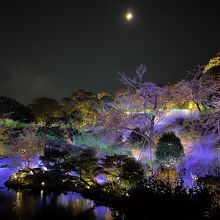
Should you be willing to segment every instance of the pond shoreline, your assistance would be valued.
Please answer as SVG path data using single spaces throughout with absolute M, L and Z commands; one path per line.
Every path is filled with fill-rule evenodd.
M 114 208 L 119 208 L 122 206 L 118 205 L 125 200 L 127 196 L 119 196 L 112 193 L 104 192 L 103 191 L 96 188 L 91 189 L 87 189 L 82 187 L 71 186 L 54 184 L 55 185 L 49 185 L 42 187 L 41 185 L 35 184 L 24 185 L 22 184 L 12 184 L 7 181 L 6 180 L 5 185 L 8 189 L 8 190 L 12 190 L 16 191 L 23 190 L 42 191 L 42 190 L 47 193 L 58 193 L 75 192 L 80 194 L 86 199 L 92 200 L 96 203 L 100 205 L 103 205 Z
M 47 216 L 47 212 L 51 212 L 52 207 L 50 203 L 51 199 L 53 198 L 58 202 L 57 206 L 58 210 L 61 209 L 61 212 L 65 212 L 63 215 L 68 217 L 72 215 L 65 209 L 65 205 L 74 203 L 76 206 L 72 206 L 72 211 L 78 213 L 77 206 L 78 204 L 77 201 L 78 200 L 82 206 L 78 207 L 82 216 L 87 215 L 87 212 L 92 213 L 97 220 L 104 219 L 105 215 L 109 216 L 108 219 L 112 219 L 110 207 L 100 200 L 96 200 L 97 196 L 92 195 L 86 190 L 80 190 L 79 188 L 55 186 L 47 186 L 43 187 L 35 185 L 35 186 L 28 185 L 24 186 L 14 184 L 13 186 L 7 183 L 10 176 L 14 174 L 16 170 L 6 167 L 8 168 L 0 168 L 0 174 L 2 174 L 3 179 L 1 179 L 0 184 L 0 197 L 1 201 L 0 206 L 1 213 L 0 215 L 2 220 L 5 219 L 10 219 L 17 220 L 18 216 L 21 212 L 23 216 L 29 215 L 35 219 L 38 215 L 40 213 Z M 37 212 L 27 211 L 26 208 L 20 208 L 27 206 L 30 201 L 31 208 L 33 204 Z M 44 208 L 45 204 L 47 206 L 43 209 L 39 208 L 35 203 L 32 203 L 34 200 L 39 202 Z M 54 216 L 56 220 L 56 215 L 52 212 L 49 216 Z M 21 207 L 21 201 L 23 202 Z M 45 214 L 45 210 L 47 211 Z M 54 210 L 58 215 L 58 213 Z M 29 201 L 28 203 L 25 202 Z
M 23 192 L 27 191 L 35 193 L 42 194 L 46 197 L 51 194 L 63 195 L 71 193 L 78 193 L 85 199 L 92 200 L 94 203 L 94 207 L 99 206 L 104 206 L 118 212 L 118 211 L 123 213 L 124 211 L 132 215 L 129 210 L 134 206 L 139 206 L 142 200 L 146 202 L 147 207 L 154 199 L 155 204 L 159 203 L 162 205 L 166 205 L 167 202 L 174 202 L 173 200 L 180 202 L 181 198 L 177 193 L 177 195 L 173 194 L 172 195 L 168 192 L 167 196 L 163 197 L 163 195 L 153 190 L 153 188 L 146 191 L 145 198 L 140 195 L 140 201 L 137 196 L 137 202 L 135 196 L 131 197 L 127 195 L 123 192 L 119 193 L 108 191 L 101 185 L 96 185 L 89 187 L 81 182 L 79 177 L 71 176 L 66 174 L 62 175 L 62 173 L 58 170 L 49 170 L 45 171 L 39 168 L 34 168 L 26 170 L 17 170 L 17 172 L 13 172 L 11 168 L 1 168 L 2 172 L 5 169 L 4 173 L 8 175 L 4 177 L 4 186 L 10 191 L 18 192 Z M 208 181 L 210 179 L 212 182 L 213 177 L 204 179 Z M 191 204 L 194 200 L 189 200 Z M 51 181 L 51 177 L 54 181 Z M 144 185 L 141 184 L 140 187 Z M 21 173 L 21 176 L 18 174 Z M 142 210 L 136 209 L 142 211 Z

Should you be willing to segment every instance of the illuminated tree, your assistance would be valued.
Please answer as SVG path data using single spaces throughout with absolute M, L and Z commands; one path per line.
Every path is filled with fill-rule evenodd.
M 220 73 L 220 53 L 218 53 L 215 57 L 210 59 L 208 63 L 204 68 L 204 73 L 207 73 L 208 75 L 209 71 L 211 75 L 213 72 L 216 73 Z
M 4 154 L 5 150 L 4 145 L 6 141 L 7 143 L 9 136 L 8 138 L 8 133 L 7 128 L 4 128 L 6 127 L 0 125 L 0 157 Z
M 64 110 L 66 113 L 67 117 L 72 121 L 77 124 L 77 126 L 83 127 L 87 125 L 93 125 L 96 123 L 96 119 L 97 115 L 96 108 L 94 107 L 95 103 L 99 101 L 98 97 L 97 96 L 90 92 L 83 90 L 79 90 L 78 92 L 74 92 L 71 96 L 63 99 L 64 106 Z M 102 98 L 101 94 L 100 96 L 100 100 Z
M 126 136 L 132 131 L 129 129 L 135 129 L 135 124 L 133 118 L 139 112 L 143 111 L 142 105 L 142 101 L 139 96 L 135 93 L 128 90 L 121 90 L 116 92 L 113 100 L 105 102 L 100 103 L 97 107 L 97 113 L 98 111 L 97 119 L 97 123 L 102 129 L 100 130 L 105 137 L 105 141 L 111 142 L 113 144 L 117 144 L 121 142 L 126 140 L 125 136 Z
M 205 109 L 205 106 L 208 100 L 214 95 L 219 92 L 220 85 L 215 80 L 208 78 L 209 79 L 201 78 L 203 74 L 204 69 L 203 66 L 198 66 L 198 68 L 189 73 L 192 77 L 191 79 L 187 80 L 183 80 L 179 82 L 175 85 L 175 89 L 172 91 L 174 92 L 173 99 L 174 99 L 181 102 L 182 101 L 190 101 L 194 103 L 200 112 Z
M 97 99 L 101 101 L 104 100 L 108 100 L 108 101 L 112 100 L 112 95 L 106 92 L 100 92 L 96 94 Z
M 4 143 L 8 140 L 7 129 L 8 128 L 3 127 L 5 126 L 0 125 L 0 144 L 3 143 Z
M 111 156 L 106 156 L 106 157 L 102 159 L 102 165 L 104 169 L 104 172 L 107 178 L 107 179 L 111 184 L 113 190 L 115 190 L 116 186 L 120 187 L 125 188 L 133 186 L 144 177 L 144 173 L 142 165 L 139 163 L 133 158 L 123 155 L 115 155 Z
M 118 136 L 117 135 L 120 129 L 123 129 L 125 122 L 124 112 L 120 109 L 114 108 L 111 106 L 107 105 L 97 106 L 97 113 L 98 111 L 97 118 L 97 125 L 101 126 L 103 128 L 102 130 L 103 134 L 107 134 L 110 139 L 111 139 Z
M 206 114 L 201 117 L 200 124 L 204 129 L 206 133 L 211 133 L 218 134 L 218 138 L 220 138 L 220 97 L 218 96 L 219 97 L 214 97 L 211 103 L 210 104 L 212 108 L 212 110 Z
M 39 138 L 34 130 L 35 129 L 26 129 L 25 131 L 16 138 L 14 145 L 11 152 L 12 156 L 21 158 L 24 164 L 27 168 L 29 168 L 34 156 L 38 155 L 42 152 L 45 147 L 45 143 L 40 137 Z
M 216 111 L 216 112 L 209 113 L 203 116 L 202 119 L 203 126 L 205 129 L 206 133 L 215 133 L 219 135 L 220 135 L 220 111 Z
M 220 96 L 216 96 L 211 98 L 209 105 L 210 106 L 210 110 L 206 112 L 204 113 L 206 114 L 201 114 L 199 118 L 195 119 L 193 119 L 185 120 L 183 126 L 184 130 L 183 131 L 183 133 L 186 132 L 188 133 L 187 139 L 188 137 L 189 139 L 190 135 L 196 136 L 201 135 L 213 134 L 214 135 L 213 138 L 218 138 L 216 140 L 220 138 Z M 215 141 L 214 139 L 212 140 Z
M 97 113 L 91 102 L 83 101 L 85 102 L 80 102 L 74 105 L 72 111 L 78 114 L 77 125 L 81 127 L 83 127 L 87 125 L 94 125 L 96 123 L 97 117 Z
M 33 103 L 32 102 L 31 107 L 33 111 L 37 121 L 40 122 L 47 122 L 52 118 L 56 117 L 60 117 L 62 116 L 62 112 L 61 107 L 55 99 L 53 99 L 45 97 L 42 97 L 35 99 Z
M 79 90 L 79 91 L 72 93 L 73 94 L 69 97 L 64 98 L 63 101 L 66 106 L 66 107 L 70 107 L 71 108 L 75 103 L 91 100 L 97 97 L 91 92 L 84 90 Z
M 68 157 L 64 163 L 64 166 L 65 170 L 69 171 L 74 171 L 78 173 L 79 175 L 80 180 L 88 187 L 90 187 L 96 184 L 96 176 L 101 173 L 100 172 L 101 168 L 98 162 L 99 160 L 96 156 L 96 152 L 94 149 L 90 148 L 83 148 L 85 149 L 79 148 L 77 148 L 73 149 L 69 158 Z
M 130 78 L 123 74 L 121 74 L 121 80 L 132 92 L 132 97 L 137 97 L 139 101 L 142 111 L 140 112 L 132 112 L 128 114 L 130 119 L 130 126 L 126 126 L 125 129 L 131 130 L 137 132 L 133 129 L 139 127 L 141 130 L 140 136 L 141 134 L 145 139 L 143 145 L 143 149 L 145 146 L 147 140 L 150 148 L 150 156 L 151 154 L 152 148 L 155 149 L 155 142 L 157 137 L 167 129 L 167 126 L 158 128 L 158 126 L 161 121 L 165 116 L 167 112 L 167 103 L 169 99 L 169 90 L 165 87 L 160 87 L 155 84 L 151 82 L 143 82 L 143 76 L 147 69 L 144 65 L 140 65 L 136 70 L 136 74 L 134 78 Z M 131 103 L 131 107 L 134 102 L 136 107 L 136 98 Z M 132 107 L 129 108 L 132 109 Z

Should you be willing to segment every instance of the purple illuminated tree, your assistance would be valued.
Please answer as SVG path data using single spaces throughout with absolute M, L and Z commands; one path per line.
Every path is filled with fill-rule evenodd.
M 14 143 L 14 147 L 11 150 L 11 155 L 16 158 L 18 158 L 17 157 L 22 159 L 22 161 L 26 168 L 30 168 L 30 164 L 34 158 L 34 156 L 38 155 L 42 152 L 45 147 L 44 139 L 43 141 L 39 136 L 38 137 L 34 128 L 30 128 L 25 130 L 24 131 L 24 132 L 17 137 Z
M 155 149 L 155 142 L 157 137 L 165 131 L 169 127 L 165 126 L 161 127 L 159 125 L 161 121 L 165 116 L 167 112 L 167 103 L 169 99 L 169 91 L 167 87 L 160 87 L 155 84 L 151 82 L 144 82 L 143 77 L 147 69 L 145 65 L 139 65 L 136 70 L 136 74 L 134 78 L 130 78 L 124 74 L 120 74 L 122 83 L 127 86 L 131 93 L 134 99 L 130 103 L 130 109 L 132 109 L 132 104 L 136 106 L 136 100 L 139 99 L 139 108 L 142 112 L 131 112 L 133 113 L 128 115 L 130 115 L 130 126 L 128 125 L 124 128 L 132 131 L 137 132 L 135 129 L 137 126 L 141 129 L 141 133 L 138 132 L 145 140 L 142 149 L 145 147 L 146 142 L 149 142 L 151 160 L 152 158 L 152 149 Z
M 201 117 L 201 121 L 200 122 L 203 126 L 204 129 L 206 133 L 214 133 L 218 135 L 218 138 L 220 138 L 220 98 L 218 95 L 217 97 L 213 97 L 212 102 L 210 104 L 212 110 L 206 114 Z
M 204 67 L 202 66 L 198 66 L 197 69 L 193 70 L 192 72 L 188 72 L 189 76 L 191 76 L 192 77 L 188 80 L 182 80 L 175 85 L 173 92 L 174 92 L 173 99 L 180 102 L 185 101 L 191 101 L 196 105 L 198 110 L 200 112 L 205 109 L 205 105 L 207 101 L 211 98 L 211 96 L 217 93 L 220 87 L 218 82 L 213 79 L 209 77 L 205 77 L 204 71 Z

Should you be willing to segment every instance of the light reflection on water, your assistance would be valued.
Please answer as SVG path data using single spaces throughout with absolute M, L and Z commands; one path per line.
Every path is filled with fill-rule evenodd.
M 16 191 L 10 191 L 4 186 L 4 182 L 8 179 L 6 178 L 14 172 L 10 169 L 6 168 L 0 168 L 0 220 L 20 220 L 57 219 L 61 219 L 65 220 L 70 219 L 95 220 L 112 220 L 111 212 L 109 208 L 104 206 L 95 206 L 95 202 L 91 200 L 86 199 L 79 194 L 74 192 L 60 193 L 47 193 L 43 190 L 35 192 L 30 190 Z
M 112 220 L 111 213 L 108 207 L 102 206 L 95 206 L 95 202 L 91 200 L 83 198 L 80 194 L 74 192 L 60 193 L 62 194 L 51 193 L 47 194 L 45 191 L 36 192 L 25 190 L 21 191 L 4 191 L 0 191 L 0 220 L 7 219 L 19 220 L 34 219 L 43 219 L 49 216 L 54 217 L 62 216 L 62 218 L 67 219 L 105 220 Z

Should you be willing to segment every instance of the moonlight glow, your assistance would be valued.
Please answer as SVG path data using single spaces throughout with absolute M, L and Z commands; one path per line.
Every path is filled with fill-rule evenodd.
M 126 15 L 126 20 L 128 20 L 128 21 L 133 19 L 133 14 L 130 12 L 129 11 Z

